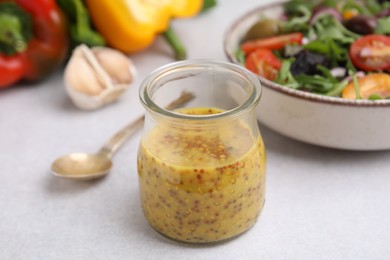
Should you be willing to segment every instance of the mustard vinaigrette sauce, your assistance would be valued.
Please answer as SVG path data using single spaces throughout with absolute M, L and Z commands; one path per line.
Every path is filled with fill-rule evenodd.
M 238 235 L 249 229 L 256 221 L 263 207 L 265 192 L 265 166 L 266 162 L 264 145 L 261 136 L 254 137 L 249 127 L 244 122 L 238 121 L 234 124 L 220 124 L 214 129 L 206 131 L 194 128 L 176 129 L 163 124 L 158 125 L 141 140 L 138 156 L 138 167 L 141 202 L 144 213 L 151 226 L 164 235 L 176 240 L 199 243 L 213 242 L 227 239 Z M 185 108 L 176 112 L 189 115 L 203 115 L 220 113 L 224 110 L 213 108 Z

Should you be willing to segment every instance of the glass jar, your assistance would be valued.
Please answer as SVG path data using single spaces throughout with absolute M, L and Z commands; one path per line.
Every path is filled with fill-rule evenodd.
M 258 128 L 255 108 L 261 97 L 261 88 L 258 79 L 245 69 L 231 63 L 207 60 L 196 60 L 172 63 L 154 71 L 142 83 L 140 89 L 140 99 L 146 109 L 144 129 L 139 148 L 138 159 L 139 187 L 142 207 L 147 220 L 153 228 L 162 234 L 175 240 L 196 243 L 203 243 L 220 241 L 234 237 L 244 232 L 253 226 L 262 210 L 265 199 L 265 173 L 266 161 L 264 144 Z M 191 93 L 194 98 L 174 109 L 164 107 L 170 101 L 176 99 L 183 92 Z

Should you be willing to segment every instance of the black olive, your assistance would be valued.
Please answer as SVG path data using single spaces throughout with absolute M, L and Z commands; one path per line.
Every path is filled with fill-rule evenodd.
M 345 27 L 351 31 L 362 35 L 365 35 L 374 33 L 374 31 L 377 25 L 377 18 L 372 16 L 358 15 L 354 17 L 345 22 Z
M 301 74 L 314 75 L 319 73 L 318 68 L 317 70 L 317 65 L 321 65 L 326 66 L 328 65 L 328 60 L 326 56 L 321 54 L 315 53 L 305 50 L 303 50 L 296 55 L 296 59 L 295 60 L 292 64 L 290 69 L 291 73 L 295 76 Z

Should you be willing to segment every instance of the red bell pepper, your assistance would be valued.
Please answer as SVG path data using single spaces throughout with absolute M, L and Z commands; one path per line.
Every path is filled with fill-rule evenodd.
M 67 53 L 69 43 L 66 24 L 63 16 L 55 1 L 56 0 L 0 0 L 0 88 L 7 87 L 23 79 L 29 81 L 36 81 L 42 79 L 55 69 L 58 65 L 62 63 Z

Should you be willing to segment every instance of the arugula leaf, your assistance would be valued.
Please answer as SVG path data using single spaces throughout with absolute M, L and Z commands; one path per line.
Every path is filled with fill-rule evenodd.
M 333 89 L 334 87 L 334 83 L 326 79 L 328 78 L 318 75 L 312 75 L 314 76 L 303 74 L 302 74 L 295 76 L 295 78 L 299 83 L 301 83 L 302 88 L 309 90 L 315 93 L 323 94 Z
M 383 98 L 378 94 L 372 94 L 367 98 L 370 100 L 374 100 L 372 101 L 376 100 L 380 100 Z
M 334 85 L 333 89 L 324 94 L 324 95 L 329 96 L 337 97 L 341 95 L 342 92 L 347 85 L 348 84 L 348 80 L 344 80 L 340 82 L 339 82 Z
M 323 75 L 315 75 L 311 76 L 309 75 L 301 74 L 295 77 L 296 81 L 300 83 L 301 87 L 316 93 L 329 96 L 339 96 L 347 84 L 347 80 L 340 82 L 332 75 L 329 69 L 319 64 L 317 67 Z
M 390 17 L 385 17 L 377 20 L 377 25 L 375 29 L 375 33 L 380 34 L 390 34 Z
M 316 35 L 318 39 L 325 39 L 329 38 L 337 41 L 344 44 L 348 44 L 352 42 L 361 37 L 361 36 L 347 29 L 336 19 L 329 15 L 328 16 L 324 16 L 317 20 L 313 25 L 311 29 L 312 33 Z
M 292 17 L 292 18 L 285 22 L 281 23 L 281 30 L 284 32 L 294 32 L 299 31 L 304 32 L 308 31 L 309 27 L 308 23 L 312 14 L 312 13 L 307 5 L 303 4 L 300 4 L 295 7 L 294 7 L 297 14 L 290 17 Z
M 302 47 L 305 49 L 313 52 L 322 54 L 326 55 L 332 66 L 333 67 L 337 66 L 338 64 L 342 64 L 347 62 L 348 53 L 347 49 L 342 46 L 338 44 L 332 39 L 328 38 L 329 39 L 320 40 L 316 40 L 311 42 L 304 46 Z
M 360 90 L 358 79 L 356 73 L 353 77 L 353 81 L 355 93 L 356 95 L 356 99 L 362 99 L 361 95 Z
M 365 5 L 358 2 L 354 0 L 349 0 L 342 6 L 341 10 L 343 13 L 344 11 L 353 9 L 357 10 L 359 14 L 367 15 L 371 15 L 371 13 L 370 11 Z M 371 1 L 373 0 L 369 0 Z
M 284 9 L 286 13 L 290 16 L 299 15 L 301 14 L 302 8 L 309 10 L 311 12 L 315 6 L 316 6 L 322 1 L 318 0 L 314 0 L 310 1 L 304 0 L 291 0 L 293 1 L 289 1 L 284 4 Z
M 339 65 L 343 65 L 348 63 L 348 59 L 349 55 L 347 46 L 356 40 L 360 36 L 348 30 L 337 20 L 333 17 L 329 16 L 324 16 L 316 21 L 310 29 L 308 35 L 310 37 L 315 39 L 303 47 L 303 48 L 308 50 L 314 52 L 320 53 L 326 55 L 330 62 L 332 67 Z
M 330 7 L 336 8 L 340 1 L 338 0 L 324 0 L 322 4 L 325 6 Z
M 238 48 L 234 55 L 239 63 L 242 65 L 246 64 L 245 63 L 246 57 L 244 51 L 240 48 Z
M 321 65 L 317 65 L 317 69 L 322 72 L 322 74 L 330 81 L 328 82 L 336 83 L 339 81 L 333 76 L 328 68 Z
M 277 78 L 275 82 L 284 86 L 289 87 L 295 89 L 304 89 L 309 90 L 312 92 L 321 94 L 329 96 L 339 96 L 349 81 L 345 80 L 340 82 L 330 73 L 329 69 L 321 65 L 316 66 L 325 76 L 316 75 L 312 76 L 303 74 L 301 74 L 295 77 L 291 74 L 290 68 L 295 59 L 291 58 L 292 59 L 286 59 L 282 61 L 282 66 L 278 73 Z
M 377 1 L 366 1 L 366 5 L 368 10 L 370 11 L 372 15 L 374 15 L 378 13 L 382 10 L 382 8 L 381 4 Z
M 347 55 L 347 62 L 345 66 L 347 70 L 347 75 L 352 75 L 356 73 L 357 71 L 357 70 L 353 63 L 352 62 L 352 61 L 349 55 Z
M 290 70 L 291 66 L 295 59 L 293 58 L 289 59 L 286 59 L 282 61 L 282 65 L 280 70 L 278 72 L 275 82 L 287 87 L 294 88 L 292 89 L 297 89 L 301 86 L 300 85 L 295 79 Z

